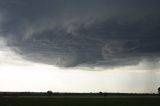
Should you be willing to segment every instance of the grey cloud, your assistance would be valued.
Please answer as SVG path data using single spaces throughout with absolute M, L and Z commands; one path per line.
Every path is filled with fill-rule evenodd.
M 160 50 L 160 44 L 159 42 L 160 38 L 159 33 L 160 35 L 160 14 L 159 10 L 160 8 L 158 4 L 160 3 L 158 0 L 121 0 L 123 1 L 115 0 L 71 0 L 69 1 L 63 0 L 6 0 L 1 0 L 0 3 L 1 13 L 3 13 L 5 18 L 1 24 L 4 31 L 1 36 L 5 37 L 8 41 L 8 46 L 13 46 L 18 49 L 17 53 L 21 55 L 26 59 L 37 62 L 56 65 L 64 67 L 85 66 L 101 66 L 105 67 L 127 65 L 138 64 L 139 61 L 153 57 L 153 60 L 159 58 Z

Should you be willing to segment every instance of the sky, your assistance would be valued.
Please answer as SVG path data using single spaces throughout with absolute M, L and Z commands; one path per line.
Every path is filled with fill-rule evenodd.
M 0 0 L 0 91 L 44 91 L 51 90 L 54 92 L 117 92 L 140 93 L 157 93 L 157 89 L 160 85 L 160 24 L 159 0 L 78 0 Z

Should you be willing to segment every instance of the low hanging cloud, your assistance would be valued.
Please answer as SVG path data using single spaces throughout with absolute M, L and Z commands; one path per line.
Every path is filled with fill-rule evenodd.
M 83 1 L 73 0 L 68 1 L 64 0 L 26 0 L 0 0 L 0 21 L 0 26 L 2 30 L 0 36 L 6 39 L 8 46 L 16 48 L 15 51 L 21 55 L 26 59 L 31 61 L 66 67 L 84 66 L 91 67 L 95 66 L 98 67 L 107 67 L 120 66 L 133 65 L 137 64 L 144 59 L 155 62 L 159 61 L 160 47 L 160 42 L 159 44 L 160 36 L 160 14 L 159 10 L 160 8 L 158 4 L 160 3 L 158 0 L 120 0 L 87 0 Z

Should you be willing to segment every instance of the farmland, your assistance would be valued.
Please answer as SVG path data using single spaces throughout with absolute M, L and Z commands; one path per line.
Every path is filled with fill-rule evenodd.
M 0 97 L 0 106 L 158 106 L 158 105 L 160 106 L 160 97 L 158 96 L 3 96 L 5 97 Z

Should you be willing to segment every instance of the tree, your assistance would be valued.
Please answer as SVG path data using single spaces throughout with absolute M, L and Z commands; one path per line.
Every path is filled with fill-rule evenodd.
M 158 89 L 158 94 L 160 94 L 160 86 Z
M 51 96 L 53 93 L 52 91 L 47 91 L 47 95 Z
M 102 95 L 104 93 L 100 91 L 99 94 Z

